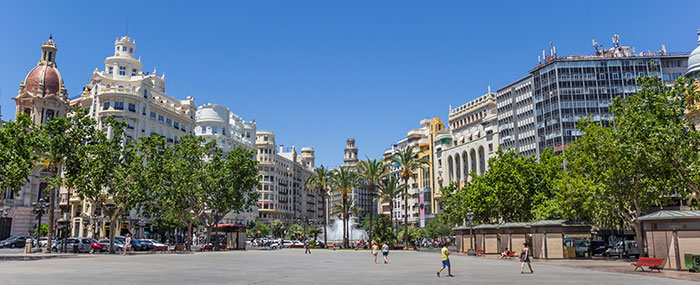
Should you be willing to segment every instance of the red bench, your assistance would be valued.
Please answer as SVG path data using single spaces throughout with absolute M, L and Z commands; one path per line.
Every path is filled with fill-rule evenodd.
M 654 258 L 640 257 L 636 263 L 632 263 L 630 264 L 635 266 L 635 271 L 640 268 L 645 272 L 644 267 L 648 267 L 652 273 L 655 268 L 659 273 L 662 266 L 662 264 L 664 260 L 663 258 Z
M 485 255 L 485 250 L 481 249 L 482 250 L 477 250 L 476 253 L 477 256 L 481 255 Z

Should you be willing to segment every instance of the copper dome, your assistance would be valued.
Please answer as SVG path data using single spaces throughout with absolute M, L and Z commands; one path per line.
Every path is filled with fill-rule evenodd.
M 59 71 L 55 67 L 47 65 L 38 65 L 32 69 L 26 77 L 24 90 L 31 93 L 38 94 L 44 94 L 44 96 L 52 94 L 58 95 L 62 88 L 63 83 Z

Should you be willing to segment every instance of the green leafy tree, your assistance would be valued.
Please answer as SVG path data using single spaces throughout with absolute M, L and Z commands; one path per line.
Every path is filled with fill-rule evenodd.
M 322 200 L 323 208 L 322 212 L 324 224 L 323 230 L 324 234 L 324 245 L 327 245 L 327 230 L 328 226 L 327 211 L 327 201 L 328 191 L 331 183 L 330 180 L 330 173 L 326 167 L 323 166 L 316 168 L 315 167 L 314 171 L 305 182 L 304 187 L 305 191 L 310 192 L 314 192 L 319 194 Z
M 425 229 L 428 237 L 437 238 L 447 236 L 454 236 L 454 231 L 452 230 L 452 226 L 444 221 L 439 217 L 433 219 L 428 222 Z
M 271 222 L 270 226 L 271 232 L 274 237 L 281 238 L 284 236 L 285 230 L 286 228 L 284 223 L 280 220 L 275 219 Z
M 304 227 L 298 224 L 292 224 L 287 227 L 286 232 L 286 237 L 290 239 L 297 240 L 301 240 L 305 238 L 304 235 Z
M 8 189 L 16 194 L 27 181 L 29 176 L 35 167 L 35 163 L 38 159 L 35 154 L 37 141 L 35 129 L 36 128 L 30 118 L 24 113 L 20 113 L 14 121 L 6 122 L 0 129 L 0 193 L 1 197 L 6 197 L 4 192 Z
M 203 224 L 207 229 L 207 244 L 210 240 L 213 228 L 228 212 L 241 212 L 247 210 L 257 202 L 258 196 L 256 189 L 259 182 L 257 164 L 253 151 L 238 146 L 224 155 L 219 147 L 213 147 L 204 166 L 204 175 L 200 181 L 206 207 L 200 218 Z
M 373 232 L 375 233 L 373 241 L 377 242 L 379 244 L 386 242 L 389 244 L 396 244 L 397 239 L 394 231 L 392 221 L 389 215 L 380 214 L 376 216 L 375 222 L 373 225 Z
M 389 162 L 396 165 L 399 170 L 399 176 L 404 181 L 404 185 L 409 185 L 408 180 L 416 176 L 416 170 L 425 168 L 429 164 L 427 160 L 423 159 L 418 159 L 411 145 L 405 149 L 399 151 L 389 158 Z M 404 244 L 408 244 L 408 206 L 408 192 L 404 197 Z M 408 186 L 405 191 L 409 190 Z
M 375 159 L 367 159 L 359 162 L 359 178 L 367 183 L 367 187 L 370 197 L 370 201 L 374 202 L 377 192 L 377 187 L 381 180 L 386 174 L 388 169 L 387 165 L 384 161 Z M 369 214 L 369 235 L 370 241 L 373 237 L 372 228 L 374 212 L 371 210 Z
M 270 226 L 262 222 L 258 221 L 256 221 L 253 227 L 248 231 L 248 235 L 251 237 L 264 237 L 269 235 L 270 233 Z
M 350 168 L 339 168 L 331 174 L 330 181 L 333 189 L 341 194 L 342 200 L 342 210 L 343 232 L 343 246 L 347 248 L 349 245 L 348 228 L 351 206 L 349 203 L 349 196 L 352 192 L 353 188 L 358 184 L 358 176 L 356 172 Z
M 313 227 L 309 227 L 311 228 L 308 228 L 307 233 L 309 236 L 313 236 L 314 237 L 314 241 L 316 244 L 318 237 L 318 235 L 324 232 L 321 229 Z

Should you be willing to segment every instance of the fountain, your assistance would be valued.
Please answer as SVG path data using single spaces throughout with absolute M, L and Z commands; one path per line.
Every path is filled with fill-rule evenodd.
M 343 223 L 341 219 L 337 217 L 335 217 L 330 225 L 327 229 L 328 236 L 327 240 L 330 242 L 342 242 L 343 238 Z M 349 237 L 350 241 L 354 241 L 366 239 L 369 237 L 366 231 L 357 227 L 358 225 L 354 218 L 350 218 L 348 222 L 349 233 Z

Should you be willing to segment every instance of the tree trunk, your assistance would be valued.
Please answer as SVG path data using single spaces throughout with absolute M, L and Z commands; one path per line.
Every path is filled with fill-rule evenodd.
M 405 184 L 405 190 L 406 192 L 404 196 L 404 205 L 405 209 L 404 214 L 404 221 L 405 225 L 404 226 L 404 244 L 407 249 L 408 245 L 408 214 L 408 193 L 409 189 L 408 184 L 408 179 L 404 178 Z
M 370 210 L 369 232 L 369 240 L 372 241 L 373 239 L 373 210 L 374 206 L 371 204 L 374 204 L 374 194 L 373 196 L 374 190 L 374 185 L 370 184 L 369 189 L 370 199 L 371 203 Z
M 342 198 L 343 200 L 343 211 L 342 215 L 343 225 L 343 247 L 347 248 L 347 218 L 346 220 L 347 212 L 347 206 L 346 208 L 347 202 L 347 197 L 344 193 Z
M 327 231 L 328 221 L 326 213 L 327 213 L 327 209 L 326 196 L 322 194 L 323 206 L 323 215 L 324 225 L 323 229 L 324 235 L 324 246 L 327 247 Z
M 392 232 L 393 233 L 395 234 L 396 233 L 393 216 L 394 205 L 393 202 L 393 197 L 390 202 L 390 224 Z
M 185 241 L 186 249 L 187 251 L 191 251 L 192 236 L 192 232 L 193 220 L 189 220 L 187 223 L 187 232 L 185 235 Z
M 48 228 L 47 245 L 46 243 L 47 249 L 46 253 L 51 253 L 52 243 L 52 239 L 54 231 L 55 207 L 55 189 L 51 188 L 49 191 L 49 195 L 48 220 Z M 37 229 L 40 233 L 41 226 L 41 221 L 39 221 L 39 225 Z
M 114 243 L 115 231 L 117 220 L 118 215 L 114 214 L 110 219 L 110 223 L 109 240 L 109 249 L 110 253 L 115 253 Z
M 211 243 L 211 234 L 213 229 L 213 225 L 208 225 L 207 227 L 207 231 L 205 244 Z
M 635 239 L 637 243 L 640 257 L 645 256 L 644 249 L 644 241 L 641 228 L 641 224 L 637 218 L 632 224 L 633 227 L 635 232 Z

